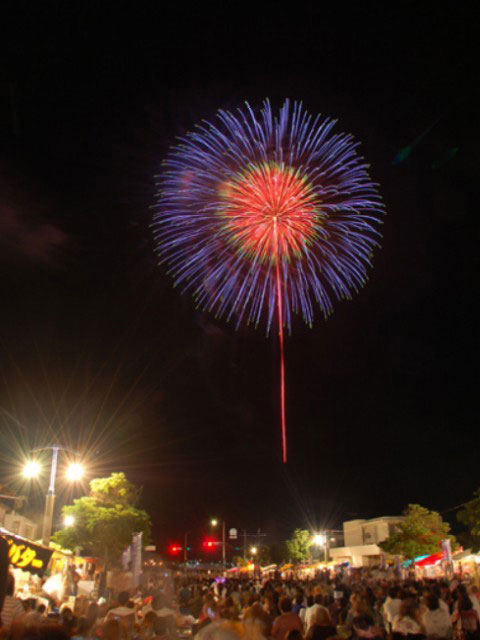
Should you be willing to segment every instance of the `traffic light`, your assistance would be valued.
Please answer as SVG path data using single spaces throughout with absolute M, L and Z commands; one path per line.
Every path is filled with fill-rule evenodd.
M 168 551 L 170 555 L 175 555 L 182 551 L 184 549 L 178 544 L 174 543 L 170 545 L 169 544 Z
M 209 538 L 205 540 L 203 544 L 204 548 L 208 551 L 214 551 L 218 543 L 218 542 L 212 539 Z

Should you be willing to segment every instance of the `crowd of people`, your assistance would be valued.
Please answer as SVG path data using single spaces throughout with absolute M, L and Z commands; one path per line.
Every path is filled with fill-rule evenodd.
M 50 606 L 16 598 L 13 574 L 8 575 L 7 592 L 1 614 L 0 636 L 18 640 L 70 639 L 79 640 L 178 640 L 191 637 L 201 640 L 352 640 L 375 639 L 394 640 L 431 638 L 437 640 L 480 640 L 480 592 L 474 582 L 467 583 L 455 578 L 450 580 L 373 578 L 368 571 L 345 572 L 337 574 L 321 573 L 310 579 L 270 577 L 245 579 L 202 576 L 169 578 L 152 576 L 140 587 L 133 591 L 120 591 L 108 600 L 78 599 L 74 611 L 64 603 L 51 602 Z

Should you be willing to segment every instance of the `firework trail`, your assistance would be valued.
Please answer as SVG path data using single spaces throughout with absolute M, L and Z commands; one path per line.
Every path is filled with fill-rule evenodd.
M 234 113 L 219 110 L 213 123 L 205 122 L 179 140 L 166 157 L 158 183 L 159 192 L 154 215 L 154 232 L 161 263 L 166 262 L 177 287 L 191 292 L 198 306 L 233 321 L 237 328 L 243 323 L 258 325 L 263 322 L 268 333 L 276 321 L 280 346 L 281 412 L 283 462 L 287 457 L 285 403 L 284 329 L 291 333 L 293 317 L 300 314 L 311 327 L 316 305 L 326 318 L 333 310 L 333 299 L 347 299 L 365 283 L 373 251 L 380 236 L 378 228 L 383 210 L 382 200 L 367 171 L 368 167 L 356 149 L 358 145 L 350 135 L 332 132 L 337 121 L 312 116 L 298 103 L 287 100 L 275 116 L 268 100 L 258 112 L 248 104 Z

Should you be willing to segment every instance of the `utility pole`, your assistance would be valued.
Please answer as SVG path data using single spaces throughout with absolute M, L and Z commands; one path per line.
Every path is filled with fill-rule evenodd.
M 55 484 L 58 456 L 60 447 L 56 445 L 51 447 L 52 453 L 51 469 L 49 486 L 46 498 L 42 532 L 42 541 L 44 545 L 48 546 L 50 539 L 53 520 L 55 497 Z
M 265 537 L 266 537 L 267 533 L 262 533 L 260 527 L 255 534 L 251 534 L 247 533 L 246 529 L 243 530 L 243 536 L 244 540 L 243 547 L 243 556 L 245 560 L 247 557 L 247 538 L 255 538 L 256 544 L 260 544 L 260 538 Z
M 226 565 L 226 526 L 225 521 L 223 518 L 222 525 L 222 562 L 223 568 L 225 571 Z

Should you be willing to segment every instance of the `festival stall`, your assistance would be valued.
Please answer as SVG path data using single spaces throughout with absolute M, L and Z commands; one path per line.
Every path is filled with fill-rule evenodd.
M 38 544 L 23 537 L 0 528 L 0 537 L 6 540 L 8 547 L 8 554 L 9 560 L 15 579 L 16 593 L 23 599 L 32 597 L 37 599 L 42 587 L 42 579 L 48 567 L 54 550 Z

